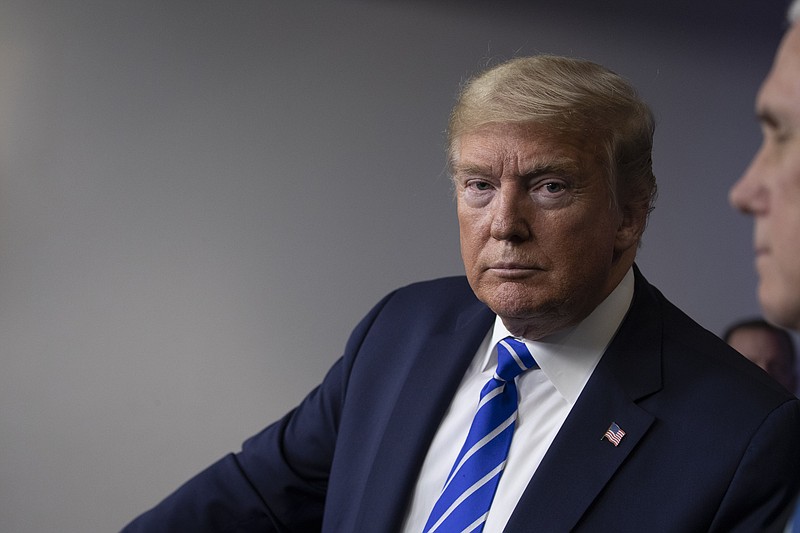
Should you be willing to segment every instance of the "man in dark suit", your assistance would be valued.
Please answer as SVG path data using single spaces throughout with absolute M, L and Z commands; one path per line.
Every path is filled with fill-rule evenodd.
M 625 80 L 594 63 L 550 56 L 514 59 L 480 74 L 465 86 L 450 119 L 448 155 L 456 193 L 465 276 L 420 283 L 397 290 L 380 301 L 353 331 L 344 353 L 320 385 L 296 409 L 246 442 L 241 452 L 221 459 L 130 525 L 126 531 L 327 531 L 332 532 L 557 531 L 771 531 L 782 525 L 800 479 L 800 403 L 757 368 L 669 303 L 633 263 L 656 191 L 651 165 L 653 115 Z
M 756 114 L 762 127 L 762 144 L 746 171 L 730 191 L 730 200 L 733 206 L 754 218 L 754 247 L 759 278 L 758 297 L 765 316 L 771 323 L 800 332 L 800 247 L 797 242 L 800 231 L 800 21 L 800 0 L 794 0 L 788 10 L 789 29 L 785 32 L 771 69 L 760 89 L 756 101 Z M 786 531 L 800 532 L 800 503 L 793 518 Z
M 734 207 L 754 218 L 754 246 L 759 277 L 758 296 L 766 318 L 783 327 L 800 330 L 800 247 L 797 242 L 800 225 L 800 26 L 800 2 L 794 1 L 789 11 L 790 27 L 783 38 L 771 70 L 760 88 L 756 102 L 756 114 L 762 126 L 763 142 L 747 170 L 730 191 L 730 201 Z

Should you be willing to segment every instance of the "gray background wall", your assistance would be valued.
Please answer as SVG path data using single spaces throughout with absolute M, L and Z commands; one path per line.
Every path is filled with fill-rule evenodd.
M 632 80 L 659 116 L 654 163 L 662 192 L 638 261 L 649 278 L 697 320 L 717 333 L 730 321 L 756 312 L 749 221 L 728 209 L 726 194 L 758 145 L 759 132 L 752 114 L 753 98 L 781 34 L 785 2 L 747 2 L 531 1 L 525 3 L 344 1 L 79 1 L 0 0 L 0 532 L 102 532 L 116 530 L 192 475 L 290 408 L 319 381 L 339 353 L 352 326 L 379 297 L 402 283 L 461 272 L 456 223 L 442 153 L 444 124 L 460 80 L 488 61 L 541 52 L 582 56 L 605 64 Z

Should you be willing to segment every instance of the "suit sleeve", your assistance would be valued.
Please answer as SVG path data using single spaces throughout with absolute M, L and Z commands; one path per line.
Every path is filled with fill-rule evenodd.
M 754 434 L 714 519 L 710 532 L 782 532 L 791 513 L 800 485 L 800 400 L 794 399 L 782 404 L 768 415 L 760 427 Z
M 123 533 L 181 533 L 189 531 L 197 533 L 250 532 L 295 532 L 318 531 L 321 527 L 329 473 L 335 450 L 339 421 L 350 369 L 364 337 L 390 296 L 383 299 L 361 322 L 352 333 L 343 356 L 329 371 L 322 384 L 311 392 L 297 408 L 244 443 L 241 452 L 226 456 L 191 479 L 155 507 L 139 517 L 123 529 Z

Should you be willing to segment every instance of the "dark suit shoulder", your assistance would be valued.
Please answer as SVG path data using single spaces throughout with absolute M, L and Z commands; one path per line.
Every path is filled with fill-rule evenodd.
M 674 305 L 637 271 L 636 289 L 631 309 L 610 346 L 603 363 L 618 378 L 631 398 L 642 398 L 660 390 L 660 397 L 670 397 L 677 403 L 688 401 L 693 410 L 723 410 L 722 418 L 733 412 L 741 421 L 746 412 L 752 415 L 754 420 L 760 420 L 765 414 L 793 397 L 765 373 Z
M 683 363 L 692 367 L 692 360 L 701 358 L 708 364 L 713 366 L 713 370 L 722 379 L 730 380 L 730 384 L 738 388 L 733 390 L 752 390 L 755 396 L 761 396 L 771 404 L 775 402 L 781 403 L 795 397 L 755 364 L 732 348 L 716 335 L 701 326 L 670 303 L 666 314 L 672 319 L 666 321 L 665 336 L 665 347 L 672 348 L 669 353 L 684 353 Z M 671 329 L 682 322 L 684 327 L 675 331 Z M 684 317 L 682 321 L 677 320 L 679 316 Z
M 465 276 L 452 276 L 415 282 L 400 288 L 395 292 L 396 294 L 411 297 L 418 299 L 450 302 L 455 301 L 473 302 L 477 300 Z
M 660 299 L 664 326 L 662 341 L 664 358 L 663 364 L 665 385 L 673 385 L 672 381 L 679 379 L 686 383 L 678 389 L 687 390 L 692 383 L 705 392 L 702 399 L 697 400 L 699 406 L 706 403 L 714 407 L 735 415 L 740 421 L 748 415 L 758 419 L 787 401 L 796 400 L 795 396 L 785 389 L 760 368 L 733 349 L 716 335 L 702 326 L 670 302 L 656 289 L 651 286 Z
M 464 321 L 489 312 L 487 307 L 477 299 L 464 276 L 455 276 L 425 281 L 417 282 L 398 289 L 388 296 L 383 305 L 379 319 L 397 321 L 410 327 L 419 327 L 429 331 L 450 330 L 456 327 Z

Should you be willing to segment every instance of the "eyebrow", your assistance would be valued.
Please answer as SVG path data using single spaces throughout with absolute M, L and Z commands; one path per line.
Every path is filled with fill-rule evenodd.
M 574 174 L 579 172 L 581 168 L 580 162 L 571 158 L 559 157 L 543 163 L 535 165 L 523 173 L 523 176 L 528 177 L 535 177 L 544 174 L 554 173 L 557 174 Z
M 526 169 L 519 175 L 522 177 L 530 178 L 549 173 L 562 174 L 573 174 L 578 172 L 581 167 L 578 161 L 571 158 L 563 157 L 558 157 L 545 162 L 540 163 Z M 488 166 L 472 163 L 453 165 L 453 176 L 466 174 L 471 175 L 492 176 L 491 166 Z
M 475 164 L 456 164 L 458 163 L 452 165 L 453 172 L 452 170 L 453 175 L 465 174 L 480 175 L 485 175 L 487 176 L 492 174 L 490 165 L 489 167 Z

